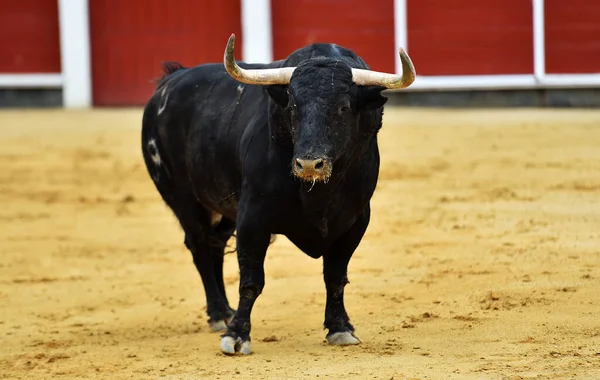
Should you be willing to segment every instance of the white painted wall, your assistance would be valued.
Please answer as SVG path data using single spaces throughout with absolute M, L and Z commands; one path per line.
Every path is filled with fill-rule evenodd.
M 91 68 L 88 0 L 58 0 L 59 10 L 59 18 L 60 40 L 63 92 L 63 106 L 67 108 L 86 108 L 92 106 L 92 91 Z
M 395 43 L 394 54 L 396 74 L 402 74 L 402 67 L 399 55 L 399 48 L 404 48 L 410 57 L 410 52 L 407 47 L 408 43 L 407 20 L 407 0 L 394 0 L 394 39 Z M 414 69 L 418 72 L 416 65 Z
M 272 43 L 271 8 L 270 0 L 241 0 L 241 15 L 243 40 L 242 53 L 242 60 L 251 63 L 267 63 L 272 62 L 273 58 Z
M 46 73 L 12 73 L 10 74 L 0 74 L 0 88 L 56 88 L 60 89 L 62 86 L 62 74 Z
M 532 4 L 533 6 L 533 31 L 534 41 L 533 45 L 534 49 L 534 75 L 537 81 L 543 81 L 545 74 L 545 32 L 544 0 L 533 0 Z

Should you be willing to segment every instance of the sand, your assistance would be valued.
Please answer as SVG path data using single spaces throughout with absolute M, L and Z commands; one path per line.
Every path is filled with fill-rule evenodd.
M 0 111 L 0 378 L 21 379 L 193 379 L 519 379 L 600 379 L 600 110 L 465 110 L 399 109 L 387 108 L 381 137 L 382 165 L 380 181 L 372 202 L 372 223 L 350 264 L 346 306 L 363 344 L 353 347 L 333 347 L 325 343 L 323 325 L 325 295 L 321 262 L 307 257 L 281 236 L 270 249 L 266 261 L 266 286 L 253 311 L 253 355 L 229 357 L 219 353 L 219 334 L 208 329 L 202 284 L 183 241 L 183 234 L 169 209 L 162 203 L 143 165 L 139 146 L 141 109 L 79 111 L 17 110 Z M 226 288 L 233 305 L 237 304 L 238 269 L 234 253 L 225 257 Z

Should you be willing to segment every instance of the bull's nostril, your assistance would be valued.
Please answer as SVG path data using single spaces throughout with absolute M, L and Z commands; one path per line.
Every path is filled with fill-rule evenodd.
M 315 159 L 306 159 L 298 158 L 294 160 L 294 167 L 296 172 L 301 172 L 310 174 L 311 173 L 316 174 L 325 170 L 326 164 L 325 160 L 321 158 Z

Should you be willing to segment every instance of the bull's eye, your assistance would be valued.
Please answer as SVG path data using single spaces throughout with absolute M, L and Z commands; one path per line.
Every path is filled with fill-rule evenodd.
M 347 106 L 341 106 L 339 109 L 339 113 L 342 114 L 343 114 L 350 111 L 350 108 Z

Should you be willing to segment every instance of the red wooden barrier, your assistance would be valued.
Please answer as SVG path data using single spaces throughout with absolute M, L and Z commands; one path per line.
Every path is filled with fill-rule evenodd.
M 600 73 L 600 2 L 592 0 L 545 0 L 545 29 L 546 73 Z
M 395 59 L 394 55 L 397 50 L 394 40 L 394 23 L 393 0 L 377 0 L 373 1 L 355 0 L 272 0 L 272 15 L 273 47 L 274 59 L 281 59 L 297 49 L 314 42 L 321 42 L 334 43 L 353 50 L 365 60 L 371 69 L 391 72 L 395 70 Z
M 177 61 L 189 67 L 208 62 L 221 62 L 227 40 L 231 33 L 236 33 L 236 58 L 240 59 L 242 42 L 239 0 L 180 0 L 171 2 L 162 0 L 92 0 L 90 4 L 90 24 L 92 65 L 93 101 L 95 106 L 142 105 L 149 99 L 155 86 L 151 81 L 161 75 L 161 61 Z
M 418 75 L 482 75 L 505 74 L 533 74 L 533 35 L 532 6 L 531 1 L 519 0 L 407 0 L 408 51 L 416 66 Z
M 59 32 L 58 5 L 57 0 L 42 0 L 8 1 L 4 0 L 0 9 L 0 58 L 0 73 L 61 73 Z

